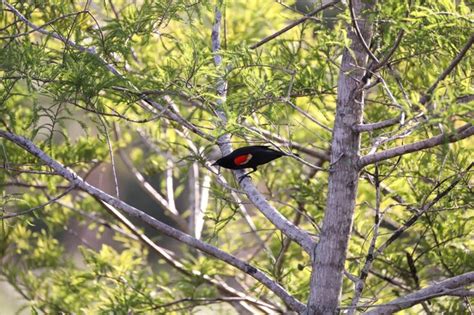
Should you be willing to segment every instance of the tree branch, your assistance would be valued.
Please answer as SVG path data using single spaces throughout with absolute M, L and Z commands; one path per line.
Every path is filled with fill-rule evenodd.
M 379 61 L 377 57 L 373 54 L 365 40 L 363 36 L 357 21 L 355 14 L 354 6 L 353 5 L 352 0 L 349 0 L 349 5 L 348 3 L 352 24 L 355 30 L 355 32 L 359 40 L 361 45 L 369 57 L 378 65 Z M 366 72 L 370 74 L 370 71 Z
M 466 173 L 473 167 L 474 163 L 473 161 L 465 171 L 460 173 L 456 179 L 445 189 L 441 192 L 437 194 L 435 198 L 431 201 L 423 206 L 419 211 L 408 220 L 406 221 L 404 225 L 400 227 L 381 245 L 379 247 L 373 255 L 375 260 L 387 247 L 397 239 L 410 227 L 425 213 L 430 209 L 441 199 L 449 193 L 459 182 Z
M 0 130 L 0 136 L 14 143 L 41 160 L 73 185 L 113 207 L 117 208 L 132 216 L 136 217 L 162 233 L 183 243 L 200 250 L 209 255 L 225 262 L 246 273 L 257 280 L 268 288 L 283 300 L 292 310 L 299 311 L 303 311 L 305 306 L 288 293 L 285 289 L 258 269 L 230 254 L 186 234 L 152 217 L 140 210 L 114 197 L 91 185 L 86 182 L 74 172 L 53 159 L 37 147 L 29 140 L 25 138 L 7 131 Z
M 250 47 L 250 49 L 255 49 L 270 41 L 300 24 L 311 18 L 311 17 L 324 10 L 340 2 L 340 0 L 335 0 L 322 5 L 312 11 L 301 18 L 291 23 L 287 26 L 273 34 L 266 37 Z
M 41 209 L 51 204 L 56 202 L 63 197 L 73 190 L 76 187 L 73 185 L 71 185 L 64 191 L 60 194 L 57 196 L 53 198 L 51 198 L 46 202 L 38 206 L 31 208 L 27 210 L 15 213 L 10 213 L 0 216 L 0 220 L 2 220 L 16 217 L 28 214 L 40 209 Z
M 228 294 L 235 296 L 250 304 L 255 304 L 256 307 L 274 309 L 274 306 L 246 295 L 246 294 L 233 288 L 224 282 L 204 274 L 197 270 L 188 270 L 185 265 L 174 256 L 174 253 L 158 245 L 146 235 L 143 233 L 128 219 L 114 207 L 95 197 L 96 200 L 110 213 L 118 220 L 122 223 L 140 240 L 159 255 L 171 266 L 183 274 L 189 276 L 195 276 L 200 277 L 210 284 L 214 285 L 219 291 Z
M 355 292 L 351 304 L 354 308 L 348 311 L 348 315 L 352 315 L 355 314 L 356 309 L 355 307 L 359 302 L 366 284 L 365 282 L 367 278 L 372 267 L 374 259 L 374 252 L 376 248 L 376 243 L 379 236 L 379 229 L 382 221 L 381 219 L 384 214 L 380 212 L 381 196 L 381 190 L 380 183 L 381 181 L 379 176 L 378 167 L 376 167 L 374 177 L 375 187 L 376 191 L 375 206 L 375 223 L 373 229 L 373 234 L 367 254 L 365 260 L 365 262 L 355 283 Z
M 396 124 L 400 122 L 402 118 L 402 114 L 397 117 L 378 122 L 374 123 L 363 124 L 359 124 L 354 126 L 354 130 L 358 132 L 368 132 L 388 127 Z
M 148 182 L 140 171 L 134 166 L 132 162 L 122 149 L 119 149 L 119 154 L 123 162 L 127 167 L 128 171 L 133 175 L 133 177 L 142 189 L 164 210 L 164 214 L 172 219 L 179 227 L 183 232 L 188 232 L 188 227 L 186 221 L 182 218 L 175 208 L 170 207 L 170 205 L 166 199 Z
M 271 205 L 268 202 L 252 183 L 249 177 L 244 177 L 240 184 L 243 189 L 252 203 L 264 214 L 266 218 L 287 236 L 298 244 L 309 253 L 313 250 L 315 243 L 307 232 L 300 229 L 287 219 Z M 214 54 L 214 62 L 217 68 L 222 67 L 222 57 L 220 54 L 220 28 L 222 15 L 217 5 L 215 11 L 215 20 L 212 29 L 211 39 L 212 41 L 212 50 Z M 221 74 L 217 81 L 217 89 L 218 98 L 216 102 L 218 107 L 216 113 L 222 125 L 225 126 L 227 119 L 225 112 L 222 109 L 222 105 L 225 103 L 227 91 L 227 85 Z M 232 147 L 230 143 L 230 134 L 224 134 L 216 141 L 223 154 L 226 155 L 232 152 Z M 244 175 L 244 170 L 234 170 L 234 175 L 239 178 Z
M 426 103 L 431 99 L 432 94 L 436 88 L 439 83 L 446 78 L 449 73 L 456 67 L 473 44 L 474 42 L 474 32 L 470 37 L 468 41 L 465 45 L 452 61 L 450 64 L 443 72 L 427 91 L 420 99 L 420 103 L 424 105 Z
M 386 304 L 377 306 L 369 312 L 365 313 L 366 315 L 387 314 L 396 312 L 410 307 L 436 297 L 456 294 L 459 290 L 468 285 L 474 283 L 474 272 L 469 272 L 464 274 L 447 279 L 435 284 L 402 297 L 396 299 Z
M 363 156 L 359 160 L 358 166 L 362 168 L 368 165 L 395 157 L 414 152 L 437 146 L 443 144 L 456 142 L 463 139 L 469 137 L 474 134 L 474 126 L 469 123 L 461 127 L 456 130 L 453 134 L 449 135 L 444 133 L 434 137 L 424 140 L 410 144 L 405 145 L 390 149 L 384 151 Z
M 347 251 L 353 223 L 359 178 L 358 155 L 360 144 L 360 134 L 353 130 L 353 126 L 361 122 L 365 97 L 364 90 L 360 88 L 361 80 L 365 77 L 368 55 L 357 36 L 348 26 L 348 36 L 351 41 L 350 46 L 344 48 L 339 72 L 336 111 L 331 144 L 331 165 L 328 180 L 328 188 L 325 212 L 318 245 L 312 256 L 312 270 L 310 282 L 310 294 L 308 302 L 308 314 L 337 314 L 343 283 L 344 266 L 346 262 Z M 361 35 L 369 44 L 372 39 L 372 21 L 368 17 L 368 12 L 374 10 L 376 1 L 368 0 L 355 0 L 353 3 L 354 15 L 359 21 Z
M 3 1 L 4 5 L 23 22 L 36 31 L 40 33 L 54 38 L 61 41 L 66 45 L 82 52 L 87 53 L 96 58 L 112 73 L 118 77 L 124 79 L 123 75 L 111 64 L 98 55 L 95 47 L 88 47 L 82 46 L 67 38 L 54 32 L 50 32 L 42 28 L 37 26 L 31 22 L 23 15 L 11 5 L 7 2 Z M 141 100 L 153 108 L 166 115 L 167 119 L 174 121 L 180 125 L 184 126 L 192 132 L 205 139 L 211 142 L 215 141 L 214 137 L 204 132 L 183 117 L 171 108 L 159 104 L 152 99 L 146 96 L 144 96 Z M 130 81 L 126 81 L 132 86 L 138 91 L 138 89 Z
M 333 130 L 320 122 L 309 114 L 303 110 L 298 106 L 289 100 L 289 98 L 284 98 L 283 101 L 284 102 L 288 104 L 294 109 L 314 123 L 327 131 L 331 133 L 332 131 Z

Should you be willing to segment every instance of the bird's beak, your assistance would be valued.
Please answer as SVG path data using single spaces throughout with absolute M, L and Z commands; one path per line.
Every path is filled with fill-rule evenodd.
M 214 162 L 214 163 L 210 165 L 213 166 L 217 166 L 218 165 L 217 162 L 218 161 Z

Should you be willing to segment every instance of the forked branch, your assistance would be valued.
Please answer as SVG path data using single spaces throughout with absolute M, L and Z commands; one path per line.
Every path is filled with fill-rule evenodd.
M 162 222 L 140 210 L 118 199 L 87 183 L 73 171 L 67 168 L 49 156 L 28 139 L 4 130 L 0 130 L 0 137 L 4 138 L 14 143 L 42 161 L 77 188 L 102 201 L 132 216 L 137 218 L 164 234 L 181 242 L 229 264 L 246 273 L 264 285 L 282 299 L 288 307 L 295 311 L 301 312 L 305 309 L 305 305 L 293 297 L 280 285 L 258 269 L 232 255 L 182 232 Z

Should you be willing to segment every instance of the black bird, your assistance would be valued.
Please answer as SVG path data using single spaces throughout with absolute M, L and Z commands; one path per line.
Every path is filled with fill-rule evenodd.
M 241 169 L 252 168 L 253 170 L 245 174 L 239 178 L 239 182 L 253 172 L 257 171 L 257 166 L 265 164 L 282 156 L 288 155 L 282 152 L 274 150 L 266 146 L 256 145 L 254 146 L 248 146 L 239 148 L 235 150 L 231 153 L 217 160 L 213 165 L 217 165 L 229 169 Z

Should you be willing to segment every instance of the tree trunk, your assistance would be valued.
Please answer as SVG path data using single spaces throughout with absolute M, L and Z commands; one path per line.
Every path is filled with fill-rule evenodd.
M 320 241 L 315 251 L 311 280 L 311 288 L 308 306 L 308 314 L 333 314 L 337 312 L 341 290 L 346 252 L 351 231 L 359 177 L 358 158 L 359 160 L 360 137 L 358 132 L 352 127 L 362 122 L 364 96 L 361 81 L 365 73 L 368 55 L 352 26 L 348 26 L 348 35 L 352 41 L 350 48 L 346 48 L 343 54 L 338 84 L 338 94 L 335 125 L 334 124 L 333 132 L 327 206 L 320 236 Z M 364 11 L 373 9 L 374 1 L 354 0 L 352 3 L 357 23 L 366 42 L 369 46 L 372 34 L 370 22 L 359 18 Z

